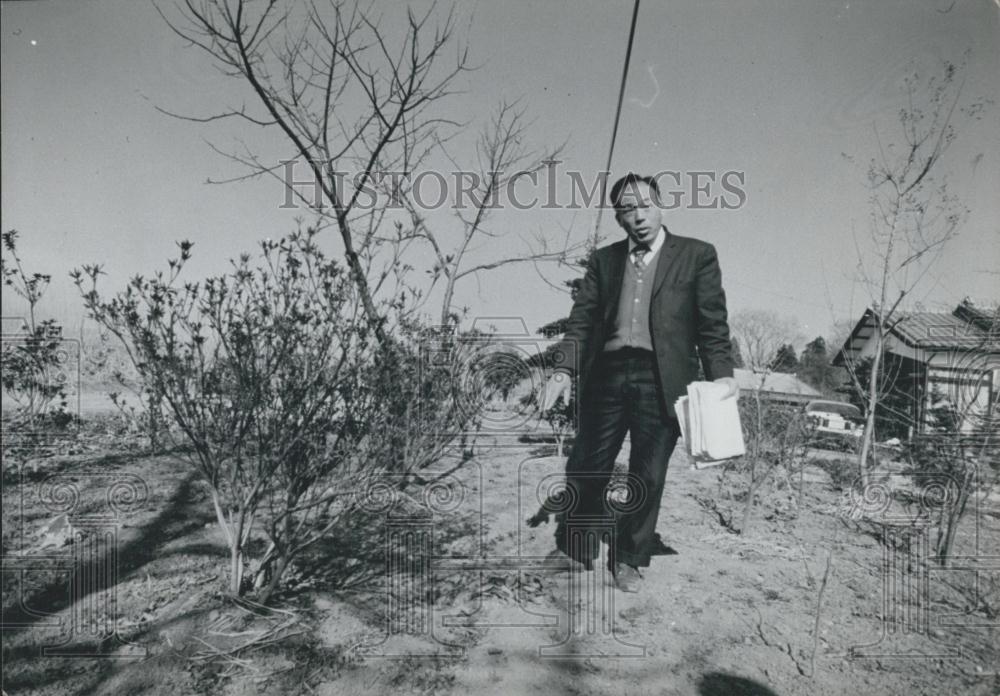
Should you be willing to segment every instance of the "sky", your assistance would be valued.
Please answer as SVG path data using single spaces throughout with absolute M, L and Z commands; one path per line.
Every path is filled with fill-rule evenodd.
M 731 313 L 762 308 L 799 321 L 802 341 L 830 333 L 834 322 L 859 318 L 868 301 L 856 273 L 858 250 L 867 238 L 869 206 L 864 165 L 896 132 L 902 80 L 914 71 L 926 76 L 967 55 L 962 98 L 1000 100 L 1000 4 L 995 0 L 886 0 L 859 2 L 732 0 L 642 1 L 611 175 L 671 170 L 682 173 L 683 204 L 663 217 L 671 232 L 709 241 L 718 251 Z M 156 108 L 194 115 L 213 114 L 229 106 L 257 107 L 247 85 L 219 74 L 205 54 L 184 44 L 145 0 L 2 2 L 0 225 L 21 231 L 21 255 L 28 267 L 55 277 L 40 312 L 73 325 L 84 310 L 67 272 L 86 262 L 105 264 L 104 289 L 120 289 L 130 276 L 162 269 L 182 238 L 195 242 L 191 276 L 222 272 L 230 258 L 291 231 L 308 211 L 284 209 L 282 183 L 269 178 L 215 186 L 206 182 L 245 173 L 210 147 L 237 148 L 241 141 L 272 163 L 294 155 L 279 133 L 221 123 L 198 124 L 169 117 Z M 501 100 L 519 100 L 530 122 L 525 145 L 539 149 L 565 142 L 559 171 L 579 171 L 588 182 L 605 166 L 632 8 L 628 0 L 510 0 L 503 2 L 457 2 L 459 35 L 477 69 L 459 76 L 458 92 L 439 105 L 439 114 L 468 125 L 453 140 L 453 157 L 470 162 L 475 134 Z M 995 104 L 979 121 L 957 121 L 957 138 L 940 163 L 950 187 L 970 212 L 957 237 L 945 247 L 912 298 L 927 310 L 948 311 L 966 296 L 983 302 L 1000 297 L 996 270 L 1000 265 L 1000 106 Z M 551 287 L 573 276 L 573 269 L 510 266 L 463 282 L 457 293 L 471 318 L 520 317 L 529 331 L 569 313 L 570 297 Z M 544 209 L 497 210 L 490 224 L 498 238 L 474 252 L 479 260 L 508 255 L 534 236 L 581 241 L 593 232 L 597 210 Z M 735 209 L 694 209 L 690 204 L 690 172 L 740 172 L 745 201 Z M 400 18 L 405 4 L 375 1 L 389 23 Z M 22 303 L 5 292 L 3 316 L 23 315 Z M 600 229 L 609 242 L 624 236 L 607 214 Z M 433 219 L 446 231 L 454 222 L 445 208 Z M 429 266 L 430 256 L 417 252 L 410 261 L 421 271 Z

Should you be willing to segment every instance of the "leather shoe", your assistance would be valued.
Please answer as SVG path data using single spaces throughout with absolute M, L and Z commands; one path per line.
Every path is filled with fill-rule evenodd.
M 615 585 L 621 592 L 634 593 L 638 592 L 640 583 L 642 579 L 642 575 L 636 567 L 627 564 L 617 563 L 612 571 Z

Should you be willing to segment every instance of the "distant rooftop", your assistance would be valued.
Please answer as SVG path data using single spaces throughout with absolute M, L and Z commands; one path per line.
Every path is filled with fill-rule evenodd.
M 903 342 L 915 347 L 932 348 L 963 348 L 984 347 L 991 343 L 996 344 L 998 336 L 998 330 L 990 330 L 990 326 L 983 320 L 976 322 L 970 321 L 968 316 L 958 315 L 957 311 L 952 313 L 915 312 L 906 314 L 895 327 L 894 331 Z M 976 318 L 981 318 L 983 314 L 978 314 Z
M 977 306 L 968 301 L 962 301 L 953 312 L 911 312 L 899 314 L 899 319 L 893 325 L 891 333 L 909 347 L 932 350 L 949 350 L 980 349 L 987 352 L 1000 352 L 1000 306 Z M 874 334 L 874 312 L 868 308 L 833 361 L 837 365 L 843 364 L 845 354 L 856 354 Z
M 733 372 L 741 390 L 748 391 L 759 389 L 765 392 L 786 394 L 804 397 L 819 397 L 821 393 L 796 377 L 793 373 L 770 372 L 765 375 L 757 373 L 751 370 L 737 368 Z

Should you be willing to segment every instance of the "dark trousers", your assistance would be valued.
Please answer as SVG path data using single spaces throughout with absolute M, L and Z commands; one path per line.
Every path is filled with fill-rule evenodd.
M 609 544 L 609 563 L 619 562 L 639 567 L 648 566 L 669 460 L 679 435 L 677 420 L 667 415 L 655 370 L 655 358 L 651 352 L 627 348 L 600 356 L 587 385 L 581 406 L 579 428 L 566 468 L 566 483 L 571 502 L 556 529 L 556 541 L 558 549 L 589 566 L 597 555 L 601 540 Z M 630 435 L 631 450 L 625 497 L 618 491 L 608 500 L 606 490 L 626 432 Z

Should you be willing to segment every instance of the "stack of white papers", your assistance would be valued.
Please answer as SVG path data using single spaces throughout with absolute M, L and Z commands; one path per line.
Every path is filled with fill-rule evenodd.
M 681 397 L 674 403 L 681 430 L 681 435 L 695 468 L 700 469 L 719 464 L 728 459 L 744 455 L 745 449 L 736 397 L 724 398 L 728 391 L 727 385 L 704 381 L 688 384 L 687 395 Z

